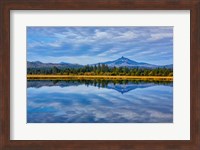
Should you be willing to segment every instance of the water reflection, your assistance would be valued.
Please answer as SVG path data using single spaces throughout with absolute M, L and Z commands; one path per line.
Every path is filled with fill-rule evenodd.
M 84 84 L 85 85 L 88 87 L 89 86 L 94 86 L 99 88 L 103 88 L 112 89 L 117 91 L 123 94 L 124 93 L 125 93 L 138 88 L 146 88 L 152 86 L 160 85 L 171 86 L 171 87 L 173 86 L 173 82 L 167 81 L 150 81 L 132 80 L 29 80 L 27 84 L 27 87 L 30 88 L 30 87 L 39 88 L 45 86 L 50 86 L 48 87 L 55 86 L 63 87 L 72 86 L 76 86 Z
M 126 80 L 122 81 L 102 80 L 87 80 L 53 81 L 39 81 L 33 80 L 27 82 L 27 120 L 28 123 L 150 123 L 154 122 L 159 123 L 166 123 L 173 122 L 173 82 L 156 82 L 134 81 L 130 81 Z

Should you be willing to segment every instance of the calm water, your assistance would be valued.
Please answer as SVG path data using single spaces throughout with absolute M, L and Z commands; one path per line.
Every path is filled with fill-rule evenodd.
M 173 123 L 173 82 L 155 82 L 133 81 L 92 81 L 86 80 L 88 81 L 28 81 L 27 86 L 27 122 L 30 123 Z

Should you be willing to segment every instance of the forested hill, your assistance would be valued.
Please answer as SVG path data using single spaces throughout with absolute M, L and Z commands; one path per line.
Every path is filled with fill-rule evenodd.
M 172 64 L 163 66 L 155 65 L 142 62 L 137 62 L 124 57 L 122 57 L 118 59 L 113 61 L 103 62 L 95 64 L 85 65 L 66 63 L 63 62 L 59 63 L 43 63 L 38 61 L 36 62 L 27 62 L 27 74 L 53 74 L 74 75 L 124 75 L 133 76 L 131 75 L 138 76 L 173 76 L 173 66 Z

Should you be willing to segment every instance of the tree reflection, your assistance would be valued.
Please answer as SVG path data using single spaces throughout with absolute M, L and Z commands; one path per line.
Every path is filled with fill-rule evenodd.
M 158 85 L 173 86 L 173 82 L 165 81 L 156 81 L 130 80 L 105 80 L 98 79 L 94 80 L 30 80 L 27 82 L 27 86 L 28 88 L 32 87 L 35 88 L 39 88 L 45 86 L 61 86 L 59 87 L 73 86 L 86 85 L 87 87 L 90 86 L 98 87 L 99 89 L 102 88 L 113 89 L 123 94 L 124 93 L 125 93 L 138 88 L 146 88 L 152 86 Z

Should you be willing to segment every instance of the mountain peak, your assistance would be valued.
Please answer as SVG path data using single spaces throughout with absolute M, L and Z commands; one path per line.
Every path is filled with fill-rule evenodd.
M 123 59 L 121 60 L 126 59 L 128 60 L 129 59 L 123 56 L 120 58 L 118 59 Z
M 131 60 L 130 59 L 123 56 L 122 57 L 117 59 L 116 61 L 115 59 L 115 62 L 119 62 L 124 63 L 124 62 L 129 63 L 137 63 L 135 61 Z

